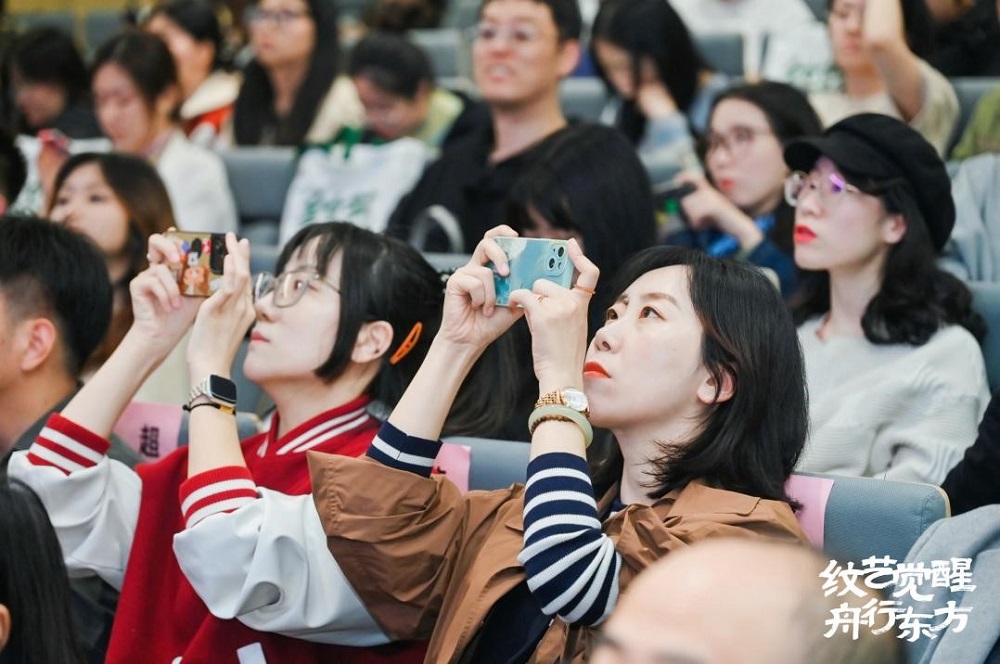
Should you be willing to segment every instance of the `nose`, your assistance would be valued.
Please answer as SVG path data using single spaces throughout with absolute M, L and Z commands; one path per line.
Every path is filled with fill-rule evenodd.
M 861 11 L 851 11 L 845 19 L 845 25 L 848 30 L 853 33 L 860 32 L 862 28 L 863 15 Z
M 817 216 L 822 210 L 822 204 L 819 190 L 808 186 L 803 188 L 799 195 L 796 207 L 796 217 L 803 215 Z
M 603 326 L 599 328 L 595 335 L 592 343 L 595 350 L 602 352 L 614 352 L 618 346 L 618 341 L 617 336 L 614 332 L 615 320 L 607 320 Z
M 273 303 L 274 290 L 262 297 L 255 298 L 254 307 L 256 315 L 256 320 L 261 321 L 273 321 L 276 315 L 276 308 Z

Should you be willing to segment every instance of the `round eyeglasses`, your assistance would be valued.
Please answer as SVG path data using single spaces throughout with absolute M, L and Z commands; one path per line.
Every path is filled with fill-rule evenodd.
M 281 308 L 290 307 L 299 302 L 311 284 L 318 283 L 323 284 L 339 294 L 341 289 L 325 280 L 321 274 L 311 268 L 306 268 L 284 272 L 277 277 L 269 272 L 262 272 L 257 276 L 254 287 L 254 298 L 255 302 L 273 293 L 273 305 Z
M 789 175 L 784 184 L 784 194 L 786 202 L 794 208 L 798 205 L 809 190 L 818 194 L 821 202 L 824 206 L 836 201 L 843 200 L 847 194 L 856 193 L 864 193 L 861 189 L 846 182 L 839 174 L 830 172 L 826 177 L 818 175 L 814 177 L 807 173 L 800 171 L 795 171 Z

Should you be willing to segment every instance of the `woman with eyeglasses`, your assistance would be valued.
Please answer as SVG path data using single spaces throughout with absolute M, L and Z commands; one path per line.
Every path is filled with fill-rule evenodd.
M 336 7 L 332 0 L 261 0 L 245 12 L 255 57 L 244 69 L 244 80 L 235 103 L 232 130 L 233 142 L 237 145 L 278 145 L 295 146 L 305 143 L 320 143 L 332 140 L 342 125 L 360 125 L 364 120 L 364 113 L 350 78 L 339 76 L 340 56 Z
M 785 192 L 796 213 L 793 235 L 795 262 L 804 272 L 802 285 L 792 303 L 805 359 L 809 391 L 810 437 L 798 469 L 803 470 L 939 484 L 976 438 L 976 429 L 989 399 L 983 358 L 977 340 L 986 332 L 982 319 L 972 310 L 970 291 L 960 280 L 938 268 L 934 260 L 954 227 L 955 211 L 948 175 L 932 144 L 903 122 L 881 114 L 860 114 L 833 125 L 821 137 L 796 140 L 784 149 L 785 159 L 792 172 Z
M 131 283 L 136 321 L 113 355 L 60 414 L 53 416 L 31 449 L 10 461 L 10 471 L 39 490 L 55 523 L 71 574 L 96 574 L 122 591 L 107 662 L 235 661 L 268 662 L 421 662 L 422 645 L 375 648 L 388 642 L 326 551 L 315 510 L 305 518 L 284 519 L 281 505 L 310 491 L 306 451 L 358 456 L 366 452 L 387 410 L 392 408 L 420 364 L 440 323 L 444 293 L 440 275 L 410 246 L 346 223 L 325 223 L 306 227 L 289 241 L 278 260 L 278 276 L 263 275 L 251 296 L 247 243 L 229 235 L 221 289 L 209 298 L 182 297 L 168 265 L 179 261 L 179 248 L 170 240 L 154 235 L 149 244 L 150 267 Z M 142 465 L 134 472 L 106 457 L 108 435 L 139 384 L 193 324 L 187 355 L 191 379 L 189 445 L 156 463 Z M 256 318 L 243 371 L 272 397 L 277 409 L 268 430 L 239 444 L 234 414 L 235 387 L 228 378 L 235 351 Z M 455 432 L 488 433 L 493 419 L 504 420 L 504 385 L 498 372 L 484 366 L 454 410 L 448 427 Z M 312 530 L 317 529 L 325 566 L 307 566 Z M 217 514 L 239 509 L 237 521 L 219 521 Z M 333 614 L 337 622 L 333 631 L 315 617 Z M 221 555 L 203 555 L 205 549 L 221 543 Z M 476 380 L 490 379 L 490 390 Z
M 706 130 L 711 102 L 728 84 L 727 77 L 711 69 L 699 52 L 690 33 L 680 17 L 667 1 L 659 0 L 605 0 L 601 5 L 592 27 L 590 49 L 598 74 L 614 97 L 605 114 L 608 122 L 623 131 L 636 147 L 643 161 L 684 171 L 700 171 L 694 140 Z
M 792 255 L 792 230 L 795 210 L 784 201 L 783 190 L 788 171 L 782 156 L 783 146 L 793 139 L 821 134 L 822 126 L 806 96 L 794 87 L 775 81 L 732 87 L 717 98 L 712 107 L 706 143 L 705 162 L 708 178 L 695 174 L 683 174 L 676 181 L 694 186 L 694 191 L 677 201 L 687 228 L 667 236 L 667 243 L 699 247 L 710 255 L 721 258 L 736 257 L 773 271 L 778 278 L 782 294 L 789 298 L 797 286 L 797 272 Z
M 958 99 L 951 83 L 925 60 L 934 50 L 933 24 L 926 0 L 827 0 L 827 25 L 834 61 L 842 76 L 842 89 L 814 93 L 809 97 L 826 126 L 851 115 L 865 112 L 882 113 L 903 120 L 923 135 L 936 149 L 939 155 L 945 155 L 959 111 Z

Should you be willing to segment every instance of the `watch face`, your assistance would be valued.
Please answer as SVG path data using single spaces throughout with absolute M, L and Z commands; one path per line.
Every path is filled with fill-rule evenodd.
M 563 391 L 563 399 L 567 406 L 575 410 L 582 412 L 586 411 L 589 407 L 588 399 L 584 393 L 575 389 L 567 389 Z
M 216 375 L 209 376 L 209 393 L 215 398 L 230 403 L 235 404 L 237 400 L 236 387 L 232 381 Z

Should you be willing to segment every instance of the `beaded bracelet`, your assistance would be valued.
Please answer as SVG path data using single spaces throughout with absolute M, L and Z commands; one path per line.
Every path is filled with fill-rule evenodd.
M 583 414 L 573 409 L 563 405 L 546 405 L 535 408 L 531 414 L 528 421 L 529 435 L 533 435 L 538 425 L 545 421 L 557 420 L 571 422 L 577 425 L 584 435 L 585 447 L 589 447 L 593 439 L 593 430 L 591 425 Z

